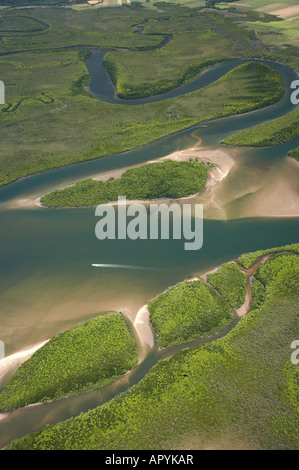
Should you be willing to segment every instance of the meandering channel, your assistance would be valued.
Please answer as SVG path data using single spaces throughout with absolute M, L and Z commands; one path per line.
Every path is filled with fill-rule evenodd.
M 39 208 L 21 209 L 11 208 L 10 203 L 21 198 L 37 197 L 52 189 L 95 174 L 163 157 L 176 150 L 190 147 L 194 141 L 194 131 L 206 146 L 216 147 L 229 134 L 283 115 L 295 108 L 290 101 L 289 85 L 298 75 L 288 66 L 262 60 L 283 76 L 287 92 L 280 102 L 265 109 L 209 122 L 206 128 L 198 125 L 139 148 L 120 154 L 64 167 L 22 179 L 0 189 L 1 246 L 5 247 L 1 254 L 1 307 L 3 327 L 1 334 L 9 354 L 47 339 L 58 332 L 104 311 L 129 309 L 135 317 L 142 306 L 168 286 L 192 275 L 199 275 L 217 265 L 235 258 L 243 252 L 298 242 L 298 219 L 270 219 L 260 218 L 219 221 L 211 220 L 204 221 L 204 246 L 196 253 L 185 252 L 181 240 L 155 241 L 106 240 L 100 243 L 94 236 L 95 217 L 93 209 L 51 210 Z M 164 359 L 179 349 L 173 348 L 161 351 L 154 348 L 147 355 L 142 363 L 135 370 L 107 388 L 45 405 L 16 410 L 0 421 L 1 448 L 12 439 L 80 413 L 103 403 L 137 383 L 159 359 Z M 131 105 L 160 100 L 199 89 L 211 83 L 245 61 L 238 59 L 214 66 L 192 82 L 165 94 L 140 100 L 121 100 L 116 97 L 115 89 L 101 62 L 106 52 L 92 47 L 92 54 L 86 63 L 91 77 L 89 90 L 92 95 L 107 102 Z M 284 159 L 288 150 L 299 144 L 298 140 L 267 149 L 255 149 L 250 156 L 258 169 Z M 105 269 L 105 264 L 144 266 L 161 270 L 138 271 Z M 183 347 L 194 345 L 214 339 L 207 338 Z M 104 265 L 96 270 L 92 264 Z M 226 334 L 229 328 L 220 334 Z

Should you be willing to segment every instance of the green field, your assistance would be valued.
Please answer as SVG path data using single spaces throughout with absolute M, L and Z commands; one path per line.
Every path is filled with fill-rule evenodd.
M 47 343 L 34 353 L 30 359 L 23 363 L 0 394 L 0 410 L 2 411 L 25 406 L 32 403 L 49 401 L 80 393 L 92 389 L 99 388 L 112 382 L 125 373 L 137 366 L 137 348 L 134 340 L 121 313 L 110 313 L 88 321 L 84 324 L 52 337 Z
M 158 335 L 158 343 L 160 347 L 168 347 L 172 345 L 185 343 L 200 337 L 205 337 L 220 331 L 230 324 L 233 319 L 231 310 L 223 299 L 220 298 L 211 287 L 200 280 L 190 282 L 186 281 L 178 284 L 168 289 L 151 301 L 148 306 L 150 314 L 150 319 Z
M 298 4 L 297 0 L 282 0 L 284 1 L 278 0 L 240 0 L 230 4 L 237 7 L 246 6 L 246 8 L 249 8 L 269 13 L 271 13 L 274 11 L 292 6 L 294 5 L 294 6 L 298 5 Z
M 298 431 L 299 427 L 298 366 L 291 363 L 291 343 L 299 335 L 298 314 L 299 259 L 297 254 L 278 254 L 264 263 L 256 274 L 262 283 L 265 295 L 261 306 L 243 317 L 235 328 L 224 337 L 198 347 L 185 349 L 166 360 L 161 361 L 136 385 L 107 404 L 83 414 L 12 442 L 7 449 L 150 449 L 205 449 L 210 448 L 237 449 L 299 449 Z

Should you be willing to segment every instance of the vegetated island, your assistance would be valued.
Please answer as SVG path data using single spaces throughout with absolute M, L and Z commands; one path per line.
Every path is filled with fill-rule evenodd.
M 150 315 L 150 319 L 158 335 L 158 345 L 161 347 L 167 347 L 184 343 L 191 341 L 200 337 L 206 337 L 222 330 L 233 321 L 232 309 L 227 304 L 214 290 L 211 286 L 207 285 L 203 280 L 195 280 L 191 281 L 185 281 L 169 288 L 165 291 L 149 302 L 148 307 Z
M 158 362 L 138 384 L 106 404 L 79 416 L 62 422 L 35 433 L 13 441 L 6 449 L 118 449 L 196 449 L 219 448 L 266 449 L 298 449 L 299 403 L 298 396 L 299 369 L 290 359 L 291 353 L 290 345 L 299 335 L 298 321 L 299 244 L 274 249 L 264 250 L 240 257 L 248 263 L 257 259 L 265 252 L 275 254 L 260 265 L 253 274 L 259 285 L 254 294 L 256 308 L 240 319 L 239 323 L 225 336 L 202 345 L 181 350 L 168 359 Z
M 53 337 L 43 346 L 35 352 L 31 358 L 24 362 L 9 381 L 0 395 L 0 411 L 5 411 L 35 403 L 51 401 L 108 385 L 127 372 L 137 366 L 138 361 L 137 346 L 121 313 L 113 312 L 90 320 L 83 324 L 61 333 Z
M 215 272 L 211 273 L 207 275 L 207 280 L 216 290 L 220 292 L 224 299 L 228 301 L 232 307 L 237 308 L 241 307 L 244 303 L 246 294 L 247 282 L 245 274 L 239 269 L 235 262 L 227 263 L 221 266 L 221 268 Z
M 126 170 L 118 179 L 111 178 L 107 181 L 96 181 L 92 179 L 88 179 L 80 181 L 73 186 L 70 186 L 60 190 L 55 190 L 41 197 L 40 202 L 43 205 L 49 207 L 71 207 L 94 206 L 112 201 L 117 201 L 118 196 L 125 196 L 129 200 L 148 200 L 164 198 L 176 199 L 195 194 L 203 190 L 208 176 L 208 168 L 214 166 L 212 163 L 205 163 L 191 159 L 187 161 L 176 161 L 168 160 L 161 162 L 148 164 Z
M 265 147 L 280 144 L 295 139 L 299 137 L 299 108 L 296 108 L 295 110 L 282 117 L 266 123 L 255 126 L 232 135 L 225 139 L 223 142 L 227 144 L 239 146 L 244 146 Z M 298 160 L 298 148 L 289 152 L 289 155 Z

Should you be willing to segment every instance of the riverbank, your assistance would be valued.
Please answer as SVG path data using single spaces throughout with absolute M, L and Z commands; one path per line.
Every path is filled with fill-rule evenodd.
M 213 149 L 202 146 L 200 140 L 197 145 L 183 150 L 179 150 L 160 158 L 148 161 L 147 164 L 162 162 L 169 160 L 180 162 L 198 159 L 206 164 L 212 164 L 208 169 L 208 177 L 204 188 L 201 192 L 177 199 L 163 198 L 144 200 L 126 200 L 126 204 L 139 203 L 147 204 L 154 203 L 183 203 L 188 200 L 192 200 L 197 203 L 202 203 L 204 207 L 204 217 L 213 220 L 227 220 L 248 217 L 255 217 L 284 218 L 299 217 L 299 195 L 297 187 L 297 180 L 299 172 L 299 165 L 297 161 L 290 157 L 281 160 L 273 171 L 267 172 L 244 165 L 244 150 L 230 147 Z M 141 163 L 96 174 L 90 178 L 94 181 L 107 181 L 111 178 L 119 179 L 127 169 L 142 167 L 145 163 Z M 10 209 L 32 208 L 37 207 L 46 209 L 40 202 L 41 196 L 35 193 L 32 197 L 12 201 L 8 204 Z M 108 201 L 112 205 L 116 205 L 118 201 Z M 73 184 L 58 189 L 74 186 Z
M 184 197 L 175 199 L 167 198 L 162 198 L 147 200 L 127 200 L 125 204 L 140 203 L 148 204 L 153 203 L 168 203 L 182 201 L 189 199 L 192 199 L 205 192 L 210 190 L 222 182 L 229 173 L 235 163 L 232 152 L 225 151 L 221 149 L 213 149 L 202 147 L 200 146 L 201 140 L 196 146 L 186 149 L 174 152 L 164 157 L 148 161 L 147 164 L 151 164 L 159 162 L 164 162 L 168 160 L 179 162 L 185 162 L 196 159 L 207 164 L 212 164 L 209 168 L 209 172 L 205 187 L 201 192 Z M 124 172 L 131 168 L 135 168 L 142 165 L 135 165 L 133 166 L 95 175 L 92 179 L 96 181 L 106 181 L 110 178 L 120 178 Z M 41 205 L 40 198 L 34 203 L 37 205 L 43 206 Z M 109 204 L 114 205 L 118 203 L 117 201 L 109 201 Z

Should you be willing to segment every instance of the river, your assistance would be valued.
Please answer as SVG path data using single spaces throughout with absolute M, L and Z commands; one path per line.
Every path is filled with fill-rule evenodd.
M 173 152 L 194 146 L 200 138 L 206 148 L 219 148 L 223 138 L 237 131 L 283 115 L 295 108 L 290 102 L 290 91 L 278 104 L 259 111 L 213 121 L 193 127 L 131 151 L 38 174 L 18 181 L 0 189 L 0 260 L 1 264 L 0 283 L 1 339 L 5 344 L 6 355 L 11 355 L 39 344 L 57 333 L 107 311 L 124 309 L 133 320 L 147 302 L 167 287 L 187 278 L 197 276 L 224 262 L 235 258 L 245 252 L 297 242 L 299 230 L 298 218 L 243 217 L 242 210 L 241 198 L 236 188 L 252 185 L 260 173 L 270 178 L 285 172 L 286 152 L 299 144 L 299 140 L 266 149 L 243 149 L 239 151 L 238 170 L 232 173 L 222 193 L 223 197 L 233 190 L 233 197 L 222 220 L 211 217 L 205 217 L 203 248 L 197 251 L 184 251 L 184 240 L 97 240 L 94 232 L 96 221 L 94 209 L 65 209 L 53 210 L 36 207 L 18 207 L 17 201 L 36 198 L 54 188 L 66 185 L 85 177 L 141 163 L 168 155 Z M 95 391 L 49 404 L 25 408 L 0 416 L 0 448 L 13 439 L 97 406 L 139 381 L 155 362 L 163 356 L 155 349 L 149 350 L 145 359 L 132 374 L 128 374 L 115 384 L 100 391 Z M 91 75 L 90 93 L 109 102 L 119 102 L 112 84 L 100 63 L 105 51 L 93 50 L 87 66 Z M 214 66 L 200 78 L 171 92 L 172 97 L 194 89 L 211 83 L 243 61 L 236 60 Z M 287 91 L 297 74 L 287 66 L 266 61 L 283 76 Z M 95 268 L 92 264 L 126 265 L 141 266 L 143 270 L 101 267 Z M 17 365 L 17 361 L 7 372 L 0 383 L 2 388 Z M 164 99 L 166 95 L 143 99 L 147 102 Z M 139 104 L 134 101 L 122 101 L 125 106 Z

